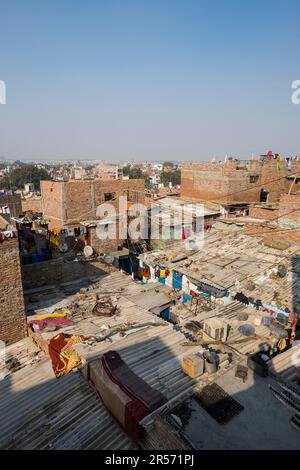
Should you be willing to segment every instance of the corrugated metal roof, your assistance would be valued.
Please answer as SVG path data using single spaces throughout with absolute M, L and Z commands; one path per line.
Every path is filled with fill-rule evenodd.
M 130 449 L 134 449 L 135 447 L 106 411 L 102 404 L 81 374 L 77 371 L 59 379 L 54 378 L 50 361 L 47 360 L 39 364 L 27 367 L 11 375 L 0 382 L 0 449 L 7 449 Z
M 43 448 L 66 449 L 105 448 L 116 449 L 133 448 L 132 444 L 108 414 L 82 375 L 76 372 L 57 380 L 54 376 L 49 360 L 38 364 L 29 366 L 5 378 L 0 384 L 0 448 Z M 88 361 L 93 360 L 109 350 L 117 350 L 130 368 L 150 385 L 164 394 L 168 400 L 167 406 L 189 394 L 197 384 L 204 384 L 214 380 L 217 376 L 205 374 L 197 381 L 190 378 L 182 371 L 181 361 L 184 356 L 202 350 L 198 345 L 188 349 L 185 345 L 188 330 L 183 327 L 178 328 L 160 320 L 154 325 L 155 317 L 146 311 L 147 305 L 146 297 L 154 296 L 155 284 L 143 285 L 133 282 L 130 276 L 115 272 L 98 280 L 95 292 L 114 297 L 119 307 L 118 314 L 108 318 L 90 316 L 83 320 L 76 320 L 74 325 L 60 330 L 86 336 L 103 334 L 103 327 L 111 327 L 124 323 L 151 323 L 144 328 L 122 337 L 118 334 L 103 342 L 98 342 L 93 345 L 81 344 L 75 346 L 80 355 Z M 208 249 L 193 256 L 194 265 L 200 268 L 205 264 L 215 266 L 216 273 L 223 272 L 229 283 L 235 273 L 242 271 L 245 278 L 254 276 L 263 271 L 265 266 L 282 259 L 284 254 L 270 249 L 267 254 L 257 240 L 243 236 L 240 241 L 228 237 L 225 241 L 214 233 L 209 235 Z M 230 342 L 238 341 L 243 336 L 238 331 L 237 313 L 243 311 L 256 316 L 255 310 L 236 302 L 224 307 L 218 306 L 214 311 L 202 312 L 192 318 L 199 321 L 214 316 L 222 318 L 234 326 L 229 337 Z M 263 338 L 270 332 L 267 328 L 261 325 L 256 328 L 257 337 L 239 345 L 237 349 L 244 355 L 256 351 Z M 285 285 L 285 292 L 291 295 L 296 287 L 286 278 L 285 283 L 281 280 L 276 281 L 279 287 Z M 167 296 L 168 288 L 160 285 L 159 295 Z M 57 333 L 42 332 L 43 338 L 47 340 Z M 172 256 L 180 254 L 180 249 L 175 247 L 171 252 Z M 296 252 L 288 250 L 284 257 L 288 259 Z M 151 422 L 152 416 L 144 419 L 143 424 Z M 227 369 L 220 369 L 217 375 L 223 374 Z M 214 281 L 219 283 L 220 277 L 215 276 Z M 237 364 L 235 358 L 230 368 Z M 184 266 L 186 261 L 177 264 Z M 76 297 L 70 296 L 68 302 Z

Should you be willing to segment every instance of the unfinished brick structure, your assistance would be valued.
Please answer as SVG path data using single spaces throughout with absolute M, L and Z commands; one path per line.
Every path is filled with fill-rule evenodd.
M 279 225 L 284 226 L 299 227 L 300 221 L 300 192 L 293 194 L 285 194 L 281 196 L 279 206 Z
M 14 217 L 18 217 L 22 212 L 22 209 L 21 198 L 20 194 L 5 194 L 1 195 L 0 193 L 0 211 L 1 213 L 3 207 L 8 206 L 9 210 L 9 214 Z
M 272 207 L 260 207 L 254 206 L 249 208 L 249 217 L 267 220 L 275 220 L 277 219 L 279 215 L 279 211 L 278 209 L 271 206 Z
M 61 181 L 57 182 L 53 181 L 41 181 L 42 207 L 45 220 L 49 221 L 49 229 L 77 226 L 83 222 L 91 222 L 86 224 L 88 233 L 86 239 L 86 243 L 91 246 L 98 254 L 116 251 L 124 239 L 120 238 L 120 228 L 126 215 L 118 217 L 119 201 L 120 196 L 126 196 L 128 202 L 145 204 L 144 183 L 144 179 L 130 180 L 105 180 L 95 179 L 93 180 L 77 180 Z M 116 211 L 117 217 L 115 221 L 116 229 L 115 236 L 111 238 L 101 239 L 97 236 L 96 227 L 98 218 L 96 217 L 97 207 L 104 203 L 113 205 Z
M 181 197 L 188 199 L 217 201 L 224 203 L 247 203 L 270 202 L 279 201 L 281 194 L 288 192 L 291 182 L 290 175 L 294 172 L 300 170 L 300 161 L 292 161 L 292 171 L 284 169 L 278 170 L 276 160 L 254 160 L 245 162 L 233 161 L 229 161 L 225 163 L 193 163 L 183 165 L 181 175 Z
M 112 204 L 118 209 L 118 198 L 121 196 L 127 196 L 128 201 L 135 202 L 144 203 L 145 199 L 144 192 L 144 180 L 140 179 L 136 180 L 101 180 L 96 179 L 92 180 L 47 181 L 41 181 L 42 206 L 44 217 L 51 222 L 49 224 L 49 229 L 75 225 L 83 221 L 96 220 L 96 210 L 99 205 L 106 202 Z
M 42 198 L 39 196 L 34 196 L 26 199 L 22 199 L 22 212 L 25 212 L 30 211 L 39 213 L 42 212 Z
M 0 283 L 0 340 L 5 342 L 7 345 L 20 340 L 26 336 L 26 323 L 22 284 L 20 264 L 18 238 L 6 239 L 0 243 L 0 270 L 1 274 Z

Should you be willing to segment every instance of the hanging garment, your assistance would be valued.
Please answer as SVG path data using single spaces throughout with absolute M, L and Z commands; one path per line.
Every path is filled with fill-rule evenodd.
M 199 292 L 200 297 L 207 298 L 211 298 L 211 294 L 209 293 L 205 293 L 201 292 L 200 294 Z
M 67 234 L 69 237 L 73 237 L 74 235 L 74 228 L 68 228 L 67 230 Z
M 145 266 L 144 269 L 143 276 L 146 280 L 150 280 L 151 278 L 150 268 L 147 266 Z
M 51 235 L 50 238 L 50 247 L 51 249 L 55 249 L 59 247 L 60 243 L 59 239 L 57 239 L 59 238 L 53 235 Z
M 182 274 L 179 273 L 175 271 L 173 271 L 173 277 L 172 281 L 173 287 L 174 289 L 178 289 L 181 290 L 182 288 L 182 278 L 183 278 Z
M 150 277 L 152 281 L 155 281 L 155 268 L 154 268 L 150 266 Z
M 194 298 L 195 297 L 199 297 L 199 293 L 195 292 L 191 290 L 190 292 L 190 296 Z
M 276 163 L 278 172 L 279 171 L 281 171 L 282 170 L 284 166 L 284 162 L 282 158 L 280 157 L 278 157 Z
M 81 342 L 83 342 L 83 338 L 81 336 L 69 335 L 61 333 L 51 339 L 48 346 L 49 350 L 49 354 L 52 362 L 52 367 L 57 378 L 67 374 L 74 368 L 81 364 L 81 358 L 73 347 L 75 345 Z
M 138 278 L 141 279 L 143 278 L 144 274 L 144 268 L 139 267 L 138 270 Z
M 74 233 L 75 237 L 79 237 L 80 235 L 80 227 L 76 227 L 75 229 L 74 227 Z
M 287 170 L 291 170 L 291 160 L 290 158 L 286 158 L 285 161 L 285 166 Z
M 166 274 L 166 269 L 161 269 L 160 267 L 160 271 L 159 276 L 161 279 L 165 279 L 167 275 Z
M 183 297 L 183 303 L 184 303 L 188 302 L 192 300 L 192 296 L 187 294 L 184 294 Z

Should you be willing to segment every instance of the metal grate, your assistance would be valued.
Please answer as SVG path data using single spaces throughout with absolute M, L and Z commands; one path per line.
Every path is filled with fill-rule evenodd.
M 234 399 L 219 386 L 214 383 L 213 384 L 205 386 L 202 390 L 193 394 L 195 400 L 220 424 L 225 424 L 231 420 L 235 416 L 239 414 L 244 408 L 241 404 Z

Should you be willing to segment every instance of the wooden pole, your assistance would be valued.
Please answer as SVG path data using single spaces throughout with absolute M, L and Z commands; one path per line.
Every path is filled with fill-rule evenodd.
M 297 174 L 295 174 L 294 178 L 289 190 L 288 195 L 290 195 L 293 187 L 295 183 L 297 178 Z

